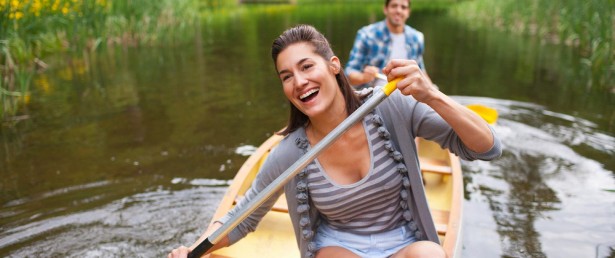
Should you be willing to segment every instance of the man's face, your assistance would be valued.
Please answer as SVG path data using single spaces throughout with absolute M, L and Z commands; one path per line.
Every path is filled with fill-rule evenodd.
M 410 14 L 409 0 L 391 0 L 388 5 L 384 7 L 384 13 L 389 24 L 395 27 L 402 26 L 404 25 Z

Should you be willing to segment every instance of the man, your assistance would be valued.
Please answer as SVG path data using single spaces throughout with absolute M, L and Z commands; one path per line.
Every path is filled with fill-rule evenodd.
M 345 71 L 349 78 L 352 85 L 357 86 L 364 86 L 369 83 L 372 83 L 376 77 L 381 71 L 389 60 L 394 59 L 411 59 L 416 61 L 423 72 L 427 75 L 423 61 L 424 41 L 423 33 L 405 24 L 411 13 L 410 0 L 385 0 L 383 11 L 385 15 L 385 20 L 365 26 L 358 31 Z M 427 77 L 431 84 L 431 79 Z

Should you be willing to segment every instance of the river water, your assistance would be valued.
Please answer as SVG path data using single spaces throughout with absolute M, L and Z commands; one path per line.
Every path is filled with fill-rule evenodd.
M 80 55 L 50 57 L 51 69 L 34 77 L 31 102 L 23 108 L 26 119 L 2 128 L 0 142 L 0 257 L 162 257 L 174 246 L 191 244 L 206 226 L 234 174 L 250 153 L 285 122 L 288 106 L 273 68 L 269 52 L 270 42 L 286 28 L 298 23 L 312 23 L 329 38 L 337 54 L 345 63 L 357 29 L 364 24 L 382 19 L 380 7 L 348 6 L 277 6 L 273 5 L 209 14 L 203 20 L 193 41 L 173 47 L 116 48 Z M 499 114 L 495 129 L 504 145 L 503 157 L 491 162 L 463 162 L 465 188 L 463 234 L 463 257 L 613 257 L 615 253 L 615 106 L 613 93 L 584 90 L 591 85 L 587 70 L 576 53 L 566 48 L 493 31 L 473 31 L 440 13 L 416 11 L 408 23 L 425 33 L 427 45 L 425 62 L 430 75 L 442 91 L 464 104 L 477 103 L 496 108 Z

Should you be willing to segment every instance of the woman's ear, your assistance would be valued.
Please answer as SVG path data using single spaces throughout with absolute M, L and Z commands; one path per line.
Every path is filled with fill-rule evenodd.
M 334 74 L 338 74 L 341 70 L 341 64 L 339 58 L 337 56 L 333 56 L 332 58 L 331 56 L 330 63 L 331 64 L 330 67 L 331 67 Z

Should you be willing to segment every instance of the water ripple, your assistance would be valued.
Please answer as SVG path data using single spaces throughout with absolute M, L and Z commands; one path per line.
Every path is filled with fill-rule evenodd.
M 171 249 L 181 244 L 188 245 L 195 241 L 208 224 L 214 211 L 226 188 L 202 186 L 176 191 L 160 189 L 136 194 L 90 210 L 47 219 L 4 230 L 0 235 L 0 250 L 13 246 L 28 246 L 28 248 L 16 248 L 8 257 L 44 256 L 51 257 L 149 257 L 162 256 Z M 206 178 L 203 182 L 210 182 Z

